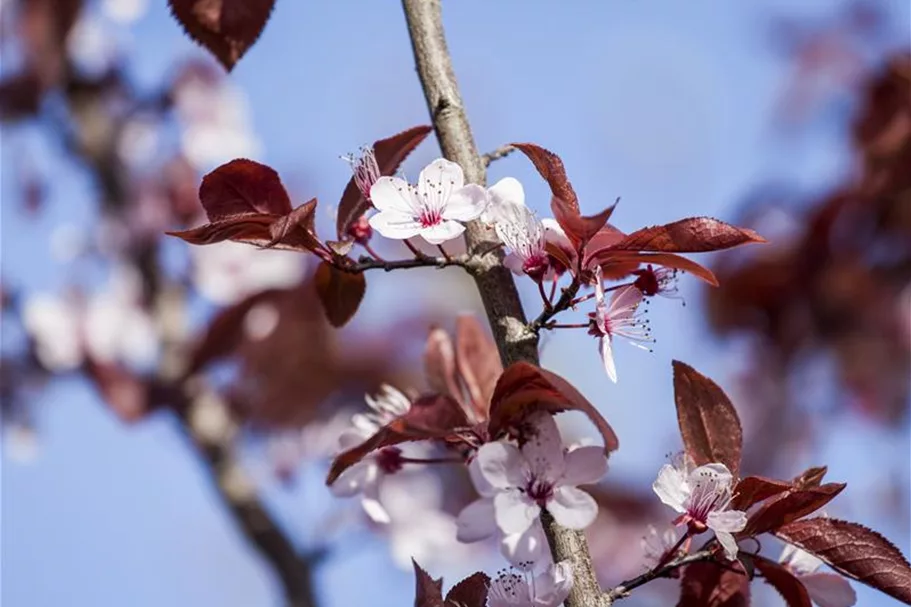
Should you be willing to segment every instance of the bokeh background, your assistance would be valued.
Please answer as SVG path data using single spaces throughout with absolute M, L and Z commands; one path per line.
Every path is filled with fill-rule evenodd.
M 395 521 L 385 529 L 367 523 L 355 502 L 332 499 L 322 481 L 338 434 L 369 391 L 385 379 L 404 389 L 424 389 L 419 353 L 431 324 L 451 329 L 456 314 L 481 312 L 471 282 L 452 270 L 369 275 L 367 299 L 355 320 L 339 332 L 327 328 L 307 286 L 313 264 L 302 256 L 229 244 L 194 249 L 162 232 L 201 223 L 196 189 L 202 174 L 235 157 L 249 157 L 276 167 L 296 203 L 319 197 L 318 226 L 331 236 L 335 206 L 351 172 L 339 155 L 427 120 L 400 6 L 394 2 L 279 2 L 262 37 L 229 76 L 185 37 L 161 0 L 3 0 L 2 5 L 2 380 L 2 604 L 11 607 L 67 605 L 282 605 L 282 588 L 274 571 L 242 533 L 212 480 L 212 465 L 187 436 L 187 414 L 162 387 L 169 362 L 186 355 L 215 316 L 233 310 L 235 334 L 204 375 L 239 428 L 231 446 L 244 489 L 255 491 L 295 547 L 311 562 L 318 606 L 412 604 L 414 587 L 402 557 L 419 552 L 431 572 L 452 582 L 470 571 L 502 567 L 492 549 L 461 549 L 442 538 L 452 519 L 415 514 L 455 512 L 467 498 L 434 478 L 411 477 L 390 496 Z M 611 384 L 602 372 L 594 343 L 583 331 L 550 335 L 543 341 L 543 364 L 574 381 L 612 423 L 623 443 L 599 492 L 603 514 L 589 534 L 603 580 L 612 584 L 641 570 L 639 541 L 649 521 L 670 520 L 648 488 L 668 453 L 678 450 L 669 361 L 683 359 L 724 386 L 740 410 L 747 436 L 746 471 L 789 478 L 812 465 L 828 464 L 830 479 L 849 483 L 827 514 L 873 526 L 909 554 L 911 282 L 911 105 L 910 8 L 905 0 L 771 2 L 445 2 L 444 13 L 453 58 L 478 145 L 483 152 L 510 141 L 534 141 L 561 154 L 584 209 L 592 212 L 621 196 L 614 222 L 623 230 L 704 214 L 756 228 L 771 243 L 709 258 L 724 285 L 711 291 L 684 275 L 678 299 L 657 299 L 648 311 L 657 341 L 653 353 L 617 346 L 618 385 Z M 510 174 L 523 181 L 532 207 L 546 215 L 549 192 L 527 161 L 513 155 L 490 166 L 490 182 Z M 675 584 L 666 580 L 630 599 L 630 605 L 666 605 Z M 429 140 L 404 165 L 411 177 L 439 152 Z M 858 585 L 859 605 L 890 605 L 896 602 Z M 530 315 L 541 306 L 533 283 L 519 284 Z M 775 594 L 756 588 L 756 604 L 781 605 Z M 570 418 L 565 431 L 592 436 L 594 430 Z M 379 243 L 382 253 L 397 255 L 397 243 Z

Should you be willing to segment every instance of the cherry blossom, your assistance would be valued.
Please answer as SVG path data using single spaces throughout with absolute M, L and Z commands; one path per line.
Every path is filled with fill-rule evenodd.
M 682 457 L 674 464 L 665 464 L 661 469 L 653 486 L 654 491 L 663 503 L 681 514 L 674 522 L 679 525 L 687 524 L 689 534 L 699 534 L 711 529 L 724 549 L 726 557 L 730 560 L 736 559 L 738 547 L 732 533 L 740 531 L 746 526 L 747 518 L 745 512 L 729 509 L 732 496 L 733 476 L 725 465 L 720 463 L 710 463 L 691 470 L 686 459 Z
M 606 300 L 600 272 L 600 268 L 596 268 L 595 292 L 596 296 L 596 311 L 589 314 L 590 318 L 589 334 L 599 338 L 599 347 L 603 365 L 606 373 L 611 380 L 616 383 L 617 375 L 613 354 L 613 338 L 617 336 L 624 337 L 635 345 L 642 347 L 638 342 L 650 341 L 651 339 L 647 324 L 636 315 L 643 298 L 642 292 L 634 285 L 623 286 L 615 291 L 609 304 Z
M 661 563 L 668 559 L 669 552 L 677 547 L 679 538 L 677 531 L 672 527 L 666 528 L 663 533 L 659 533 L 658 529 L 653 525 L 649 525 L 647 529 L 647 534 L 642 539 L 641 543 L 646 567 L 649 569 L 656 567 Z
M 460 223 L 477 219 L 487 207 L 488 199 L 486 189 L 474 184 L 465 185 L 461 167 L 457 164 L 444 159 L 437 159 L 420 172 L 417 186 L 413 186 L 402 179 L 395 177 L 380 177 L 370 190 L 370 200 L 380 212 L 370 217 L 369 224 L 386 238 L 405 239 L 420 235 L 430 244 L 440 244 L 461 235 L 466 227 Z
M 336 497 L 351 497 L 360 494 L 362 507 L 367 515 L 377 523 L 389 524 L 391 518 L 379 498 L 381 484 L 385 477 L 400 471 L 404 463 L 401 450 L 397 447 L 386 447 L 367 456 L 343 472 L 329 488 Z M 383 426 L 410 409 L 411 402 L 406 396 L 392 386 L 383 385 L 377 397 L 367 395 L 365 399 L 372 412 L 353 415 L 352 421 L 353 427 L 342 433 L 339 439 L 340 447 L 343 451 L 363 442 Z
M 786 544 L 779 559 L 780 563 L 792 571 L 804 585 L 812 601 L 820 607 L 852 607 L 856 602 L 856 593 L 847 580 L 836 574 L 817 571 L 824 562 L 813 555 L 790 544 Z
M 78 367 L 83 359 L 83 347 L 80 335 L 80 310 L 74 302 L 52 295 L 39 293 L 26 298 L 23 307 L 23 323 L 26 331 L 34 341 L 36 357 L 46 369 L 58 372 L 70 371 Z
M 190 250 L 193 260 L 193 283 L 200 293 L 212 302 L 224 305 L 234 303 L 254 293 L 271 288 L 288 288 L 296 285 L 302 280 L 305 269 L 304 257 L 292 251 L 262 250 L 234 242 L 221 242 L 204 247 L 195 247 Z
M 677 278 L 678 270 L 670 268 L 660 267 L 656 268 L 649 264 L 644 268 L 633 271 L 632 273 L 636 278 L 634 285 L 641 291 L 644 296 L 649 297 L 658 295 L 673 299 L 682 299 L 678 291 L 677 284 Z
M 564 448 L 556 423 L 551 415 L 541 412 L 529 421 L 534 434 L 528 437 L 521 448 L 504 441 L 488 443 L 481 447 L 469 466 L 470 475 L 480 498 L 463 509 L 458 518 L 460 540 L 468 542 L 480 540 L 498 533 L 502 535 L 501 550 L 512 563 L 538 560 L 544 551 L 543 532 L 539 517 L 542 508 L 547 509 L 558 523 L 571 529 L 583 529 L 593 522 L 597 514 L 597 502 L 575 485 L 597 482 L 606 472 L 607 462 L 601 447 L 587 446 L 568 451 Z
M 536 281 L 542 281 L 549 272 L 551 276 L 549 257 L 545 249 L 545 230 L 543 224 L 525 204 L 524 189 L 519 181 L 508 176 L 498 182 L 488 190 L 490 197 L 490 206 L 483 219 L 493 224 L 498 238 L 511 251 L 504 260 L 504 264 L 517 275 L 526 274 Z
M 546 571 L 535 576 L 530 572 L 502 571 L 491 583 L 488 595 L 488 607 L 556 607 L 562 604 L 568 596 L 573 584 L 572 566 L 567 560 L 549 567 Z
M 359 190 L 366 200 L 371 201 L 370 193 L 373 186 L 382 175 L 378 166 L 374 150 L 372 146 L 365 146 L 360 149 L 359 154 L 351 154 L 340 157 L 344 160 L 351 166 L 355 183 Z

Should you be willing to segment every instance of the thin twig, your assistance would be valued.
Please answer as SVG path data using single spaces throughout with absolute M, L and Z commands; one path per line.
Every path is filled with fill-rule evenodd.
M 482 161 L 485 167 L 489 165 L 496 160 L 504 158 L 514 152 L 516 148 L 510 145 L 503 145 L 490 152 L 486 153 L 481 156 Z
M 362 257 L 355 264 L 337 264 L 338 269 L 350 273 L 360 273 L 371 270 L 383 270 L 387 272 L 394 270 L 427 267 L 443 268 L 453 266 L 467 267 L 471 258 L 466 255 L 445 258 L 422 255 L 414 259 L 394 260 L 388 261 Z
M 627 581 L 623 582 L 614 588 L 606 592 L 605 595 L 610 603 L 622 598 L 626 597 L 635 589 L 658 578 L 666 576 L 673 571 L 681 567 L 692 563 L 712 559 L 714 552 L 711 548 L 680 557 L 660 567 L 652 569 L 637 577 Z
M 549 308 L 546 307 L 533 322 L 529 324 L 529 329 L 537 334 L 551 318 L 563 311 L 569 309 L 581 285 L 579 278 L 573 278 L 573 280 L 567 288 L 563 290 L 561 297 L 554 305 Z
M 385 259 L 377 253 L 369 243 L 365 241 L 362 244 L 363 247 L 367 252 L 371 256 L 378 261 L 385 262 Z

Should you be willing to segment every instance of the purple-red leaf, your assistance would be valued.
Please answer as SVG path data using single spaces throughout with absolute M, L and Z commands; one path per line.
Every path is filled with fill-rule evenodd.
M 191 38 L 211 52 L 229 72 L 260 35 L 270 16 L 275 0 L 169 0 L 169 5 L 174 16 Z
M 614 210 L 615 204 L 592 216 L 582 216 L 577 209 L 572 208 L 560 199 L 555 197 L 551 199 L 551 208 L 555 219 L 561 227 L 577 252 L 582 250 L 591 239 L 606 225 Z
M 287 214 L 275 220 L 270 226 L 271 241 L 270 246 L 282 245 L 286 248 L 315 251 L 321 245 L 315 233 L 315 214 L 317 202 L 315 198 L 296 208 Z
M 458 402 L 446 395 L 434 395 L 420 398 L 413 402 L 409 411 L 378 430 L 375 434 L 362 443 L 338 455 L 331 465 L 326 484 L 331 485 L 343 471 L 374 450 L 410 441 L 431 440 L 446 440 L 455 429 L 468 427 L 468 419 Z
M 205 224 L 201 226 L 187 230 L 166 232 L 167 235 L 178 237 L 191 244 L 202 245 L 212 244 L 228 240 L 261 246 L 269 245 L 272 240 L 272 228 L 275 218 L 269 215 L 251 215 L 236 216 L 232 218 Z
M 858 524 L 823 517 L 792 522 L 775 531 L 778 537 L 815 555 L 841 574 L 869 585 L 907 604 L 911 604 L 911 565 L 898 549 L 880 534 Z
M 461 314 L 456 320 L 456 365 L 463 384 L 477 413 L 484 418 L 488 417 L 491 398 L 498 379 L 503 371 L 502 365 L 496 345 L 491 337 L 474 316 Z
M 766 580 L 785 600 L 789 607 L 812 607 L 811 600 L 806 588 L 800 580 L 789 570 L 776 562 L 757 555 L 753 559 L 755 566 Z
M 824 506 L 842 491 L 846 485 L 842 483 L 829 483 L 821 486 L 787 492 L 779 497 L 764 504 L 754 513 L 750 517 L 746 527 L 742 533 L 743 536 L 757 535 L 765 532 L 772 531 L 786 524 L 799 519 L 818 510 Z
M 616 250 L 649 251 L 683 253 L 688 252 L 704 252 L 725 249 L 748 243 L 762 243 L 766 240 L 752 230 L 733 226 L 719 220 L 707 217 L 694 217 L 659 226 L 647 227 L 632 233 L 609 248 Z
M 456 373 L 455 347 L 448 333 L 439 327 L 433 327 L 429 334 L 425 346 L 423 358 L 425 375 L 430 388 L 433 392 L 450 396 L 458 400 L 461 396 Z
M 512 428 L 519 427 L 526 418 L 536 411 L 544 410 L 553 414 L 569 410 L 578 410 L 587 415 L 601 433 L 606 453 L 616 450 L 619 444 L 616 434 L 608 423 L 593 405 L 567 381 L 558 375 L 525 362 L 519 362 L 508 367 L 497 382 L 491 401 L 490 416 L 488 428 L 489 436 L 493 439 L 505 434 Z
M 353 273 L 345 272 L 326 262 L 322 262 L 318 268 L 315 277 L 315 284 L 317 293 L 329 321 L 334 327 L 342 327 L 354 316 L 364 296 L 366 288 L 366 280 L 362 273 Z
M 286 215 L 292 211 L 291 201 L 276 171 L 269 166 L 247 159 L 235 159 L 215 169 L 204 177 L 200 186 L 199 197 L 210 221 L 214 222 L 240 215 L 253 214 L 268 214 L 278 216 Z
M 431 126 L 422 125 L 414 127 L 385 139 L 378 140 L 374 143 L 373 148 L 378 168 L 382 176 L 392 176 L 411 152 L 423 141 L 432 130 Z M 346 187 L 340 200 L 337 217 L 337 234 L 340 239 L 344 237 L 349 227 L 367 211 L 370 205 L 360 190 L 352 176 Z
M 412 559 L 415 575 L 415 607 L 443 607 L 442 586 L 442 578 L 434 579 Z
M 819 467 L 812 467 L 800 474 L 791 481 L 795 488 L 800 489 L 814 487 L 818 487 L 828 470 L 826 466 Z
M 623 272 L 628 268 L 636 269 L 641 264 L 652 264 L 687 272 L 699 278 L 713 286 L 718 286 L 717 279 L 712 271 L 697 263 L 679 255 L 671 253 L 641 253 L 629 251 L 618 251 L 610 249 L 602 249 L 588 256 L 589 264 L 595 262 L 602 267 L 603 276 L 617 276 L 619 272 Z
M 710 562 L 696 562 L 685 567 L 681 583 L 681 595 L 676 607 L 747 607 L 750 602 L 749 578 L 744 571 L 738 571 Z M 742 568 L 740 562 L 735 562 L 732 566 Z
M 533 143 L 513 143 L 509 145 L 518 149 L 530 159 L 539 173 L 549 185 L 553 196 L 557 200 L 552 202 L 552 208 L 558 205 L 563 213 L 580 216 L 581 214 L 577 196 L 568 180 L 562 160 L 554 153 Z M 559 220 L 555 210 L 555 218 Z
M 477 572 L 464 579 L 451 588 L 447 594 L 445 602 L 446 607 L 485 607 L 490 583 L 490 578 L 482 572 Z
M 742 429 L 735 409 L 722 389 L 711 380 L 684 363 L 674 360 L 673 365 L 675 400 L 679 425 L 686 453 L 697 466 L 715 462 L 725 464 L 736 479 L 739 472 L 742 444 Z
M 737 483 L 731 505 L 731 509 L 736 510 L 745 511 L 753 505 L 771 497 L 792 489 L 793 485 L 789 482 L 755 476 L 749 476 L 742 479 Z

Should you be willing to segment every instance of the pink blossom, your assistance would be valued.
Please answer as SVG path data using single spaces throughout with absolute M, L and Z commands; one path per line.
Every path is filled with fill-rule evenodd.
M 790 544 L 786 544 L 779 559 L 780 563 L 792 571 L 804 585 L 812 601 L 820 607 L 852 607 L 856 602 L 856 593 L 846 579 L 836 574 L 817 571 L 824 562 L 813 555 Z
M 740 531 L 746 526 L 747 518 L 745 512 L 729 509 L 732 496 L 733 477 L 727 467 L 720 463 L 711 463 L 690 470 L 684 457 L 674 465 L 666 464 L 662 467 L 653 485 L 653 489 L 662 502 L 682 514 L 676 519 L 675 524 L 687 524 L 691 534 L 699 534 L 709 529 L 714 531 L 716 538 L 722 546 L 728 559 L 735 560 L 739 548 L 732 534 Z
M 499 240 L 510 250 L 503 263 L 517 275 L 526 274 L 536 281 L 540 281 L 549 274 L 548 278 L 553 278 L 553 273 L 550 269 L 549 256 L 545 249 L 545 230 L 543 224 L 525 204 L 524 189 L 519 181 L 508 176 L 498 182 L 488 190 L 490 197 L 490 206 L 484 219 L 493 224 Z
M 623 286 L 616 290 L 611 298 L 610 303 L 606 301 L 600 273 L 600 268 L 596 268 L 595 292 L 596 296 L 596 311 L 590 314 L 590 334 L 599 338 L 599 347 L 604 369 L 611 381 L 616 382 L 617 376 L 612 347 L 613 338 L 617 336 L 624 337 L 635 345 L 641 345 L 635 342 L 651 341 L 651 337 L 646 323 L 636 315 L 643 298 L 642 292 L 633 285 Z
M 369 517 L 376 522 L 387 524 L 391 521 L 389 515 L 380 501 L 379 495 L 382 482 L 386 476 L 400 471 L 404 463 L 402 459 L 402 450 L 396 447 L 386 447 L 367 456 L 344 471 L 329 488 L 336 497 L 351 497 L 360 494 L 362 506 Z M 391 386 L 384 385 L 376 397 L 366 396 L 365 399 L 373 412 L 354 415 L 352 419 L 353 427 L 342 433 L 339 440 L 341 449 L 346 450 L 359 444 L 374 434 L 380 428 L 410 409 L 411 403 L 407 396 Z
M 360 149 L 360 155 L 351 154 L 340 157 L 349 163 L 352 169 L 354 180 L 357 187 L 366 200 L 371 201 L 370 193 L 373 186 L 381 176 L 381 173 L 376 160 L 375 152 L 372 146 L 365 146 Z
M 568 596 L 573 584 L 572 565 L 566 560 L 557 564 L 552 565 L 544 572 L 535 576 L 530 572 L 502 571 L 491 583 L 488 595 L 488 607 L 556 607 L 562 604 Z
M 669 552 L 676 547 L 679 539 L 677 532 L 674 527 L 669 527 L 665 529 L 663 533 L 659 533 L 657 529 L 654 525 L 649 525 L 647 529 L 647 533 L 641 542 L 645 564 L 648 569 L 654 568 L 668 557 Z
M 464 185 L 463 171 L 459 165 L 444 159 L 437 159 L 420 172 L 417 186 L 413 186 L 402 179 L 394 177 L 380 177 L 369 191 L 372 204 L 380 211 L 369 219 L 370 226 L 387 238 L 406 239 L 419 235 L 432 244 L 440 244 L 461 235 L 466 227 L 460 223 L 477 219 L 487 207 L 488 201 L 486 190 L 480 186 L 472 184 Z
M 564 448 L 556 423 L 551 415 L 541 412 L 530 421 L 534 432 L 520 448 L 503 441 L 484 444 L 478 451 L 469 468 L 474 485 L 481 497 L 463 509 L 458 518 L 460 540 L 468 542 L 480 540 L 498 533 L 502 534 L 501 550 L 512 563 L 538 560 L 546 548 L 539 516 L 542 508 L 546 509 L 560 525 L 575 529 L 583 529 L 593 522 L 597 514 L 597 502 L 575 485 L 597 482 L 606 472 L 607 462 L 601 447 L 582 447 L 569 451 Z

